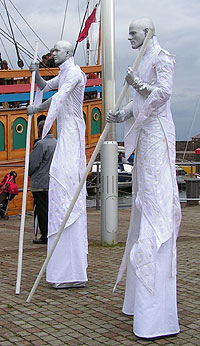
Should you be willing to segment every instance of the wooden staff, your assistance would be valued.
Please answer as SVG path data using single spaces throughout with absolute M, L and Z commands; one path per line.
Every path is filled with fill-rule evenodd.
M 47 256 L 37 277 L 30 293 L 27 299 L 27 302 L 30 302 L 35 291 L 39 283 L 46 268 L 56 246 L 64 229 L 66 223 L 74 206 L 81 191 L 86 180 L 88 174 L 102 146 L 104 141 L 106 138 L 112 123 L 107 123 L 100 137 L 96 147 L 91 157 L 86 169 L 84 173 L 77 189 L 71 202 L 64 218 L 57 233 L 53 244 Z M 145 39 L 137 57 L 132 70 L 137 70 L 139 64 L 145 51 L 147 45 L 152 36 L 152 30 L 149 29 L 148 33 Z M 124 97 L 128 89 L 128 83 L 125 83 L 117 102 L 114 108 L 114 112 L 117 112 Z
M 16 294 L 20 293 L 21 276 L 22 270 L 22 264 L 23 246 L 24 230 L 25 220 L 26 204 L 27 194 L 28 178 L 29 158 L 30 146 L 31 126 L 32 116 L 34 115 L 29 115 L 28 118 L 28 122 L 26 138 L 26 150 L 25 159 L 24 180 L 23 190 L 22 207 L 21 217 L 20 232 L 19 240 L 18 261 L 17 277 L 16 288 Z M 33 103 L 34 94 L 35 78 L 35 71 L 33 71 L 32 74 L 31 86 L 30 95 L 30 105 L 34 104 Z M 37 59 L 38 46 L 38 42 L 36 42 L 35 45 L 34 59 L 33 62 L 36 63 Z

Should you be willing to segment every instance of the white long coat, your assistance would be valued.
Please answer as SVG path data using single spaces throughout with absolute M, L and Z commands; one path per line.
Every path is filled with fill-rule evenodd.
M 53 241 L 78 186 L 86 165 L 85 152 L 85 125 L 82 108 L 86 78 L 79 66 L 75 65 L 73 57 L 71 57 L 60 66 L 60 72 L 58 76 L 48 81 L 46 87 L 42 90 L 45 92 L 58 87 L 58 92 L 53 96 L 43 130 L 43 137 L 47 134 L 52 125 L 54 120 L 57 119 L 57 144 L 50 169 L 49 202 L 48 243 L 48 252 L 53 242 Z M 86 203 L 86 188 L 84 186 L 65 226 L 65 228 L 57 245 L 47 267 L 47 281 L 57 283 L 80 281 L 87 281 L 87 272 L 86 274 L 88 245 L 87 240 Z
M 144 97 L 134 90 L 133 100 L 131 104 L 133 108 L 133 117 L 126 122 L 125 147 L 127 158 L 135 149 L 135 163 L 133 171 L 133 191 L 131 219 L 125 251 L 117 279 L 117 283 L 121 280 L 123 273 L 127 270 L 126 290 L 123 309 L 124 314 L 134 314 L 134 333 L 139 336 L 147 338 L 170 334 L 174 334 L 179 332 L 176 301 L 176 242 L 181 216 L 175 168 L 175 131 L 170 108 L 170 98 L 172 90 L 174 65 L 174 58 L 159 46 L 155 36 L 149 43 L 138 70 L 138 77 L 155 88 L 148 97 Z

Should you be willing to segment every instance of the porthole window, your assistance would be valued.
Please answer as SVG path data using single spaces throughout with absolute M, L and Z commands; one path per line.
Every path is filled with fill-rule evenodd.
M 93 119 L 96 121 L 100 120 L 99 119 L 99 114 L 95 112 L 93 115 Z
M 16 125 L 16 129 L 15 127 L 17 133 L 20 134 L 22 133 L 24 129 L 22 123 L 21 125 L 20 123 Z

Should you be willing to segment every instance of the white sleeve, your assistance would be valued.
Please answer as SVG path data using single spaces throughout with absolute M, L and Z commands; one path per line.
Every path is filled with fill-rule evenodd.
M 173 80 L 174 66 L 175 64 L 174 57 L 168 54 L 163 51 L 161 51 L 158 56 L 155 67 L 156 69 L 157 81 L 155 89 L 151 93 L 147 98 L 144 103 L 140 110 L 139 115 L 136 120 L 139 125 L 155 111 L 160 116 L 159 111 L 163 105 L 167 102 L 170 97 L 172 93 Z

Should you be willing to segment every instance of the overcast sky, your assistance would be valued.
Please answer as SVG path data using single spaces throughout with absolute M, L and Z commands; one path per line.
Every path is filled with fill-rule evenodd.
M 200 91 L 199 83 L 200 75 L 200 46 L 199 42 L 200 24 L 200 0 L 134 0 L 115 0 L 116 62 L 116 71 L 117 97 L 121 89 L 126 71 L 128 65 L 133 65 L 135 53 L 131 48 L 127 39 L 128 35 L 128 28 L 131 21 L 140 17 L 147 17 L 153 20 L 156 28 L 156 32 L 160 45 L 171 53 L 175 55 L 176 63 L 173 94 L 172 99 L 172 109 L 176 130 L 178 140 L 185 140 L 196 134 L 200 133 Z M 46 1 L 36 0 L 32 1 L 22 0 L 6 0 L 8 10 L 28 41 L 25 40 L 19 30 L 13 25 L 16 40 L 17 40 L 30 51 L 32 51 L 30 45 L 34 46 L 36 37 L 13 7 L 12 2 L 21 14 L 49 48 L 53 47 L 54 43 L 60 39 L 61 35 L 65 8 L 67 1 L 63 0 L 50 0 Z M 69 0 L 63 39 L 68 40 L 75 44 L 80 27 L 80 23 L 86 6 L 86 0 Z M 4 59 L 9 60 L 3 47 L 4 45 L 14 68 L 17 68 L 16 62 L 17 60 L 15 51 L 13 46 L 1 36 L 0 51 Z M 76 54 L 76 62 L 82 65 L 85 64 L 84 52 L 85 40 L 84 43 L 79 45 Z M 0 0 L 0 10 L 1 15 L 0 22 L 0 26 L 3 30 L 8 31 L 5 27 L 7 20 L 4 9 Z M 98 23 L 95 23 L 92 28 L 94 40 L 93 49 L 97 46 Z M 39 40 L 39 54 L 40 56 L 48 52 L 48 50 Z M 29 65 L 30 59 L 24 56 Z M 97 22 L 99 18 L 99 10 L 97 16 Z M 94 59 L 98 56 L 95 54 Z

